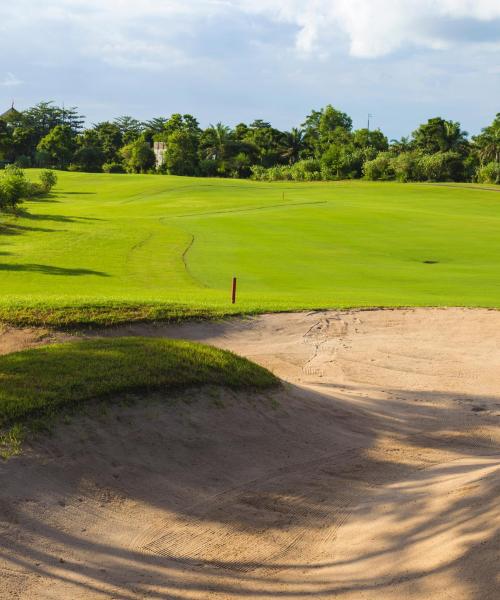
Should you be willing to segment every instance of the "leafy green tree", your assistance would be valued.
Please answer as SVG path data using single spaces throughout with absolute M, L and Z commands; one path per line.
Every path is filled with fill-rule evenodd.
M 322 179 L 327 180 L 334 180 L 354 178 L 359 177 L 361 173 L 363 163 L 364 155 L 362 150 L 349 143 L 332 143 L 322 155 L 320 160 L 321 166 Z
M 431 154 L 441 152 L 455 151 L 465 153 L 467 145 L 467 133 L 462 131 L 459 122 L 447 121 L 439 117 L 428 119 L 427 123 L 420 125 L 418 129 L 413 132 L 413 144 L 416 149 L 426 154 Z
M 153 169 L 155 162 L 155 155 L 149 143 L 141 137 L 122 148 L 120 152 L 123 158 L 125 169 L 130 173 L 146 173 Z
M 13 143 L 12 140 L 12 133 L 6 122 L 0 119 L 0 161 L 8 160 L 8 159 L 12 154 Z
M 282 132 L 274 128 L 268 122 L 258 119 L 249 125 L 243 138 L 241 138 L 241 142 L 247 144 L 247 152 L 252 152 L 255 156 L 255 161 L 266 168 L 282 162 L 282 158 L 283 146 L 282 147 L 283 136 Z
M 85 117 L 81 115 L 76 107 L 65 108 L 56 106 L 51 102 L 41 102 L 33 107 L 23 112 L 20 125 L 24 127 L 28 127 L 34 130 L 39 140 L 44 137 L 55 127 L 59 125 L 70 127 L 69 128 L 75 137 L 83 128 Z
M 186 129 L 180 129 L 174 131 L 167 136 L 167 146 L 164 157 L 165 162 L 164 167 L 169 174 L 176 175 L 193 175 L 197 173 L 198 165 L 198 138 L 193 132 Z
M 328 105 L 320 111 L 313 110 L 306 118 L 302 126 L 304 133 L 304 138 L 308 151 L 309 155 L 319 157 L 334 140 L 332 138 L 336 129 L 340 129 L 350 132 L 352 128 L 352 119 L 345 113 L 336 109 L 332 105 Z
M 84 146 L 78 147 L 73 156 L 71 165 L 74 170 L 93 173 L 94 172 L 100 172 L 105 161 L 105 157 L 103 152 L 99 146 L 92 146 Z
M 162 169 L 170 174 L 177 175 L 194 175 L 198 173 L 199 169 L 199 157 L 198 155 L 201 132 L 198 121 L 190 114 L 182 115 L 176 112 L 165 122 L 162 132 L 154 136 L 155 141 L 162 141 L 166 143 L 166 150 L 164 154 L 164 162 Z
M 93 129 L 96 136 L 96 144 L 103 152 L 105 162 L 120 162 L 121 158 L 120 151 L 123 145 L 123 138 L 121 130 L 117 124 L 106 121 L 95 125 Z
M 373 130 L 369 130 L 366 128 L 353 131 L 353 136 L 352 140 L 355 147 L 366 149 L 369 148 L 377 151 L 378 152 L 383 152 L 387 151 L 389 146 L 387 137 L 382 132 L 380 129 Z
M 51 166 L 55 166 L 61 168 L 65 168 L 71 160 L 76 147 L 76 143 L 72 129 L 67 125 L 57 125 L 40 141 L 37 147 L 38 151 L 46 152 L 49 158 Z

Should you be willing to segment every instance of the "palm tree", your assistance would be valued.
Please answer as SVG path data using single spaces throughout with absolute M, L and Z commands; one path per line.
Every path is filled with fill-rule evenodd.
M 473 139 L 482 165 L 492 162 L 500 162 L 500 112 L 491 125 L 483 129 L 481 133 Z
M 287 159 L 289 164 L 293 164 L 299 160 L 302 152 L 305 147 L 304 133 L 302 129 L 292 128 L 290 132 L 285 132 L 283 139 L 283 148 L 281 154 L 283 158 Z
M 391 139 L 390 144 L 390 150 L 394 151 L 397 155 L 407 151 L 411 150 L 412 146 L 409 137 L 403 137 L 399 140 L 395 139 Z
M 203 136 L 205 142 L 203 152 L 207 159 L 222 160 L 226 157 L 228 147 L 232 140 L 232 132 L 229 127 L 219 122 L 215 125 L 210 125 L 205 131 Z
M 461 130 L 460 124 L 458 122 L 448 121 L 444 121 L 444 134 L 445 138 L 446 150 L 461 150 L 467 142 L 467 132 Z

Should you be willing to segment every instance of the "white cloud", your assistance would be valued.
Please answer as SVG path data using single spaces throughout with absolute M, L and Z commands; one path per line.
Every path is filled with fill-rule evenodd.
M 16 77 L 13 73 L 9 72 L 8 71 L 2 80 L 0 80 L 0 86 L 7 87 L 14 87 L 19 85 L 23 83 L 21 80 Z
M 341 40 L 346 43 L 351 57 L 374 58 L 387 55 L 402 48 L 422 47 L 433 49 L 444 49 L 455 43 L 472 43 L 463 31 L 454 38 L 451 34 L 455 23 L 469 22 L 480 25 L 500 18 L 500 0 L 140 0 L 47 0 L 41 4 L 38 0 L 18 0 L 14 11 L 12 3 L 3 3 L 0 7 L 0 29 L 23 28 L 40 23 L 40 29 L 51 23 L 72 29 L 76 44 L 87 53 L 90 44 L 93 49 L 92 54 L 108 64 L 152 69 L 159 67 L 164 57 L 172 56 L 175 65 L 187 60 L 179 34 L 193 35 L 204 27 L 210 19 L 215 19 L 211 26 L 217 27 L 217 18 L 230 18 L 240 15 L 253 15 L 273 23 L 285 23 L 296 28 L 295 49 L 304 55 L 317 56 L 342 53 Z M 253 35 L 249 27 L 249 36 Z
M 296 40 L 297 49 L 311 53 L 328 47 L 336 31 L 344 32 L 349 41 L 349 51 L 352 56 L 363 58 L 373 58 L 387 55 L 402 47 L 420 46 L 435 49 L 446 48 L 450 43 L 449 36 L 443 34 L 436 25 L 445 22 L 452 28 L 454 21 L 463 20 L 486 22 L 500 18 L 500 0 L 311 0 L 304 2 L 298 2 L 294 0 L 240 0 L 239 5 L 248 12 L 267 15 L 276 20 L 295 24 L 299 29 Z

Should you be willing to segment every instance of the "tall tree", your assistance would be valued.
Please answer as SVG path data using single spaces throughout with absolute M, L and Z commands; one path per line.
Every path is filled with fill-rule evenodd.
M 482 129 L 481 133 L 473 138 L 474 147 L 479 157 L 482 166 L 483 165 L 492 162 L 500 163 L 500 113 L 497 114 L 491 125 L 488 126 Z
M 132 117 L 128 116 L 122 116 L 114 119 L 113 123 L 118 126 L 122 135 L 123 143 L 127 144 L 137 139 L 141 135 L 145 128 L 144 124 L 138 120 Z
M 352 119 L 345 113 L 335 108 L 329 104 L 320 111 L 314 110 L 307 116 L 302 126 L 304 130 L 304 138 L 310 155 L 320 157 L 322 154 L 334 140 L 335 132 L 338 129 L 350 132 L 352 128 Z
M 38 143 L 37 150 L 44 153 L 48 158 L 50 165 L 63 169 L 70 163 L 76 148 L 76 144 L 74 135 L 69 125 L 57 125 Z
M 146 173 L 154 167 L 155 163 L 155 156 L 150 145 L 143 137 L 139 137 L 134 141 L 121 148 L 120 153 L 121 153 L 126 170 L 131 173 Z
M 282 139 L 282 156 L 290 165 L 293 164 L 299 160 L 305 147 L 304 133 L 302 129 L 293 128 L 288 132 L 284 132 Z
M 413 144 L 415 148 L 426 154 L 432 154 L 438 152 L 456 151 L 465 152 L 467 144 L 467 132 L 462 131 L 459 123 L 445 120 L 440 117 L 428 119 L 427 123 L 420 125 L 418 129 L 413 132 Z
M 94 125 L 94 129 L 99 146 L 104 154 L 105 162 L 111 163 L 114 162 L 120 162 L 121 160 L 120 150 L 123 145 L 123 136 L 119 126 L 115 123 L 106 121 Z

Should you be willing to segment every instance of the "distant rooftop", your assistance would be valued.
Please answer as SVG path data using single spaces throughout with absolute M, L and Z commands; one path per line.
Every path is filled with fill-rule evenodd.
M 10 121 L 16 119 L 21 116 L 21 113 L 14 108 L 14 104 L 12 104 L 12 106 L 6 111 L 2 114 L 0 114 L 0 119 L 4 120 L 5 121 Z

